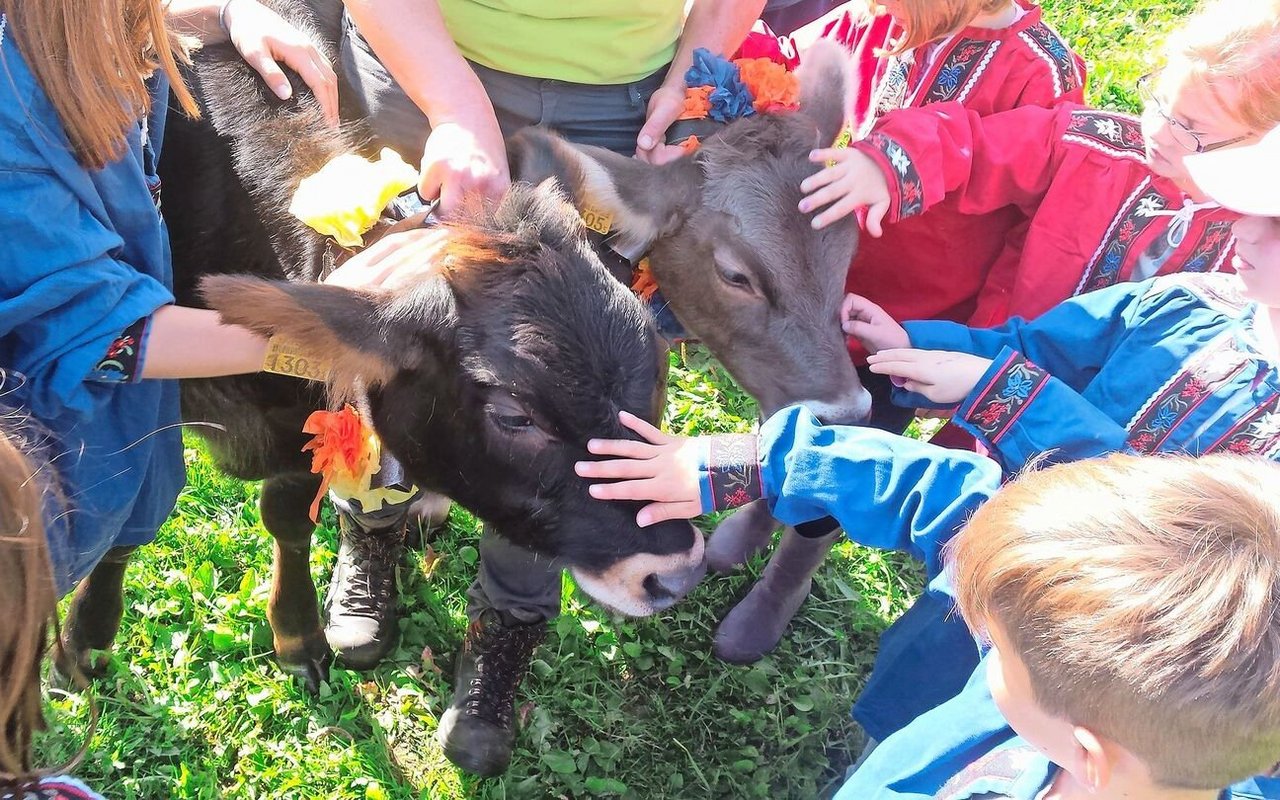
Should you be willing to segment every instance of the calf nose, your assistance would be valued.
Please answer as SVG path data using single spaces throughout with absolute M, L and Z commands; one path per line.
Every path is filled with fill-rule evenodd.
M 689 593 L 705 576 L 707 570 L 705 559 L 693 566 L 668 572 L 652 573 L 643 580 L 643 587 L 649 595 L 653 605 L 659 609 L 669 607 Z
M 869 421 L 872 409 L 872 396 L 863 386 L 858 386 L 856 389 L 849 391 L 832 401 L 815 400 L 811 401 L 803 401 L 803 405 L 824 424 L 845 425 L 864 425 Z

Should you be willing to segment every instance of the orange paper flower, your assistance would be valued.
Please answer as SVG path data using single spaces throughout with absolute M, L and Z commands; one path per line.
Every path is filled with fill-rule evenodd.
M 695 135 L 691 135 L 677 144 L 683 150 L 686 155 L 694 153 L 700 146 L 700 139 Z
M 349 496 L 356 493 L 361 485 L 368 485 L 369 477 L 377 467 L 376 446 L 372 431 L 365 425 L 362 417 L 351 404 L 345 404 L 340 411 L 319 410 L 312 413 L 303 425 L 303 432 L 313 434 L 313 438 L 303 447 L 303 452 L 312 452 L 311 472 L 322 476 L 321 486 L 310 508 L 312 522 L 317 522 L 320 501 L 331 486 L 345 495 Z
M 679 120 L 694 119 L 703 119 L 707 117 L 711 108 L 709 97 L 715 86 L 699 86 L 697 87 L 687 87 L 684 100 L 684 110 L 678 118 Z
M 799 83 L 797 77 L 784 66 L 766 58 L 744 58 L 733 61 L 739 69 L 741 79 L 751 93 L 753 100 L 753 107 L 759 113 L 796 110 L 799 106 Z
M 634 271 L 631 289 L 643 300 L 648 301 L 657 289 L 658 285 L 652 275 L 648 258 L 643 258 L 637 265 Z

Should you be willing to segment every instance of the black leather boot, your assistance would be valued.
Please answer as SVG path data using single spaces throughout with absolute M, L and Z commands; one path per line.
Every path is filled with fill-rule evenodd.
M 438 737 L 447 758 L 459 768 L 477 776 L 488 777 L 499 775 L 508 767 L 512 754 L 515 732 L 513 723 L 515 694 L 529 667 L 533 652 L 546 636 L 548 626 L 545 621 L 525 624 L 492 609 L 486 609 L 470 626 L 457 662 L 453 702 L 439 721 Z

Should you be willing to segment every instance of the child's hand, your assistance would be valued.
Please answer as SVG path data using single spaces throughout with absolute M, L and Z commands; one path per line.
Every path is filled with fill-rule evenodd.
M 966 398 L 991 365 L 991 360 L 965 353 L 906 348 L 882 350 L 868 357 L 869 370 L 875 373 L 890 376 L 896 386 L 922 395 L 935 403 L 946 405 L 958 404 Z
M 870 158 L 854 148 L 830 148 L 811 151 L 809 161 L 817 163 L 836 162 L 802 181 L 800 189 L 806 195 L 799 204 L 799 211 L 806 213 L 829 204 L 829 208 L 813 218 L 812 228 L 821 229 L 860 208 L 867 207 L 866 230 L 873 237 L 880 237 L 882 233 L 881 221 L 889 209 L 891 198 L 887 179 L 878 165 Z
M 847 335 L 855 337 L 871 355 L 883 350 L 909 348 L 911 343 L 905 329 L 899 324 L 882 308 L 870 300 L 855 294 L 848 294 L 841 307 L 841 324 L 843 332 Z
M 608 460 L 576 462 L 575 468 L 578 475 L 588 478 L 622 479 L 614 483 L 594 484 L 588 489 L 593 497 L 605 500 L 654 500 L 637 513 L 637 525 L 644 527 L 669 519 L 689 519 L 702 514 L 699 471 L 707 445 L 697 438 L 669 435 L 630 413 L 622 411 L 619 416 L 623 425 L 641 436 L 646 441 L 592 439 L 587 446 L 592 454 L 618 457 Z
M 326 284 L 358 289 L 385 290 L 400 288 L 425 280 L 441 269 L 452 241 L 452 229 L 444 226 L 421 228 L 389 234 L 352 257 L 323 280 Z

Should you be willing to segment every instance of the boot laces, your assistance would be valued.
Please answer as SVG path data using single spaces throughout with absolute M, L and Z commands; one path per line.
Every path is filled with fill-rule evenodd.
M 340 573 L 338 601 L 344 612 L 351 615 L 378 618 L 390 602 L 394 586 L 394 575 L 402 545 L 403 532 L 381 530 L 369 532 L 354 526 L 342 533 L 348 544 L 347 552 L 348 562 Z
M 546 624 L 509 625 L 491 620 L 475 622 L 472 629 L 473 635 L 468 643 L 475 657 L 475 674 L 468 684 L 465 710 L 469 714 L 499 725 L 505 729 L 511 727 L 515 693 L 529 667 L 533 652 L 546 635 Z

